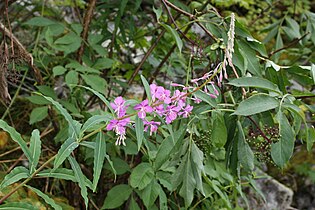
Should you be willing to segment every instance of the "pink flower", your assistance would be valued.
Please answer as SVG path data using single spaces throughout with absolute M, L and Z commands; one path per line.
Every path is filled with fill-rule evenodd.
M 149 121 L 144 121 L 145 128 L 144 129 L 147 133 L 148 128 L 150 128 L 150 135 L 151 137 L 152 133 L 157 131 L 158 127 L 158 125 L 162 124 L 159 122 L 152 121 L 148 122 Z
M 118 117 L 123 117 L 126 113 L 127 106 L 125 106 L 125 100 L 120 96 L 118 97 L 114 100 L 114 103 L 111 102 L 110 104 L 111 106 L 114 110 Z
M 156 98 L 157 86 L 158 85 L 152 84 L 150 86 L 150 90 L 153 103 L 157 97 Z
M 159 100 L 164 101 L 164 103 L 169 104 L 171 103 L 170 92 L 170 90 L 167 90 L 160 86 L 157 87 L 156 96 Z
M 159 115 L 159 116 L 163 116 L 163 115 L 165 111 L 164 106 L 165 105 L 161 104 L 157 106 L 156 106 L 153 108 L 155 113 Z
M 193 108 L 194 107 L 189 105 L 189 104 L 182 110 L 184 111 L 179 112 L 179 115 L 181 115 L 185 118 L 187 118 L 190 114 Z
M 169 124 L 177 118 L 177 116 L 178 112 L 182 109 L 180 107 L 173 105 L 169 106 L 166 109 L 166 114 L 165 112 L 166 118 L 166 123 Z
M 153 109 L 152 107 L 148 105 L 148 101 L 147 99 L 143 101 L 139 104 L 134 107 L 135 110 L 141 110 L 138 113 L 138 115 L 140 119 L 144 119 L 146 117 L 146 113 L 150 113 L 154 110 Z
M 124 141 L 126 138 L 125 133 L 126 135 L 126 130 L 125 126 L 130 122 L 130 118 L 124 118 L 126 119 L 119 120 L 115 119 L 111 120 L 110 121 L 106 128 L 106 130 L 111 131 L 109 130 L 114 130 L 114 131 L 118 137 L 116 141 L 115 145 L 119 145 L 123 144 L 125 147 L 126 145 Z

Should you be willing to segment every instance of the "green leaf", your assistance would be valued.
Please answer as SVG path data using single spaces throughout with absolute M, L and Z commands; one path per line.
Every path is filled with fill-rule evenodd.
M 152 100 L 150 88 L 150 86 L 148 82 L 144 76 L 142 75 L 140 75 L 142 81 L 146 94 L 147 97 L 150 103 Z
M 156 19 L 158 23 L 159 21 L 159 20 L 162 14 L 162 7 L 158 7 L 157 10 L 154 6 L 153 9 L 153 10 L 156 16 Z
M 167 199 L 166 195 L 162 188 L 160 186 L 159 201 L 159 205 L 160 203 L 159 209 L 162 210 L 168 210 L 168 206 Z
M 154 203 L 158 196 L 160 192 L 159 192 L 161 188 L 160 186 L 154 178 L 144 189 L 141 193 L 141 198 L 143 202 L 147 209 L 151 209 L 150 208 Z
M 129 210 L 141 210 L 137 203 L 133 197 L 132 196 L 130 202 L 129 206 Z
M 59 168 L 55 169 L 47 169 L 42 171 L 37 174 L 37 176 L 42 177 L 50 177 L 59 179 L 70 180 L 70 181 L 77 182 L 77 181 L 72 170 L 64 168 Z
M 176 30 L 171 27 L 171 26 L 161 23 L 160 23 L 173 37 L 180 52 L 181 53 L 183 45 L 183 43 L 179 35 Z
M 129 197 L 132 192 L 132 188 L 129 186 L 125 184 L 115 185 L 107 194 L 107 198 L 106 196 L 102 209 L 113 209 L 117 208 L 123 204 Z
M 104 94 L 106 89 L 107 83 L 104 79 L 97 75 L 87 74 L 89 75 L 81 75 L 81 76 L 86 83 L 88 85 L 95 90 Z
M 192 142 L 191 149 L 191 161 L 193 174 L 196 181 L 196 186 L 199 191 L 204 194 L 204 192 L 202 184 L 202 174 L 204 171 L 204 166 L 203 162 L 204 160 L 204 155 L 203 153 L 197 146 L 194 142 Z
M 50 104 L 47 100 L 42 97 L 38 95 L 31 95 L 33 96 L 26 97 L 31 103 L 39 105 L 45 105 Z
M 138 151 L 140 150 L 144 136 L 144 125 L 142 119 L 141 119 L 137 116 L 136 115 L 135 125 L 136 135 L 137 141 Z
M 256 76 L 261 76 L 261 70 L 259 61 L 257 57 L 256 56 L 256 52 L 252 49 L 249 46 L 245 41 L 241 41 L 237 43 L 239 43 L 239 49 L 240 47 L 241 51 L 246 52 L 246 56 L 245 59 L 247 59 L 248 69 L 249 72 Z
M 30 173 L 33 173 L 35 170 L 38 164 L 41 152 L 41 143 L 39 129 L 38 131 L 37 129 L 33 131 L 30 140 L 30 147 L 29 149 L 31 154 L 32 160 L 31 162 L 30 160 L 30 165 L 29 170 L 30 168 Z
M 92 67 L 99 70 L 109 69 L 113 66 L 114 62 L 112 59 L 108 58 L 98 58 L 96 62 Z
M 34 17 L 29 20 L 25 22 L 25 24 L 33 26 L 47 26 L 55 24 L 56 22 L 53 21 L 47 18 L 43 17 Z
M 97 191 L 96 190 L 97 184 L 100 177 L 104 162 L 106 154 L 106 144 L 105 137 L 103 133 L 104 132 L 99 132 L 96 137 L 95 147 L 94 154 L 94 162 L 93 173 L 94 171 L 93 178 L 93 192 Z
M 165 163 L 168 158 L 169 160 L 170 155 L 172 151 L 175 147 L 176 143 L 179 142 L 181 144 L 185 134 L 186 134 L 186 130 L 187 126 L 181 126 L 181 128 L 174 133 L 175 142 L 172 141 L 172 137 L 171 135 L 164 139 L 161 145 L 159 146 L 154 164 L 154 168 L 157 169 L 161 168 L 161 166 Z
M 279 102 L 275 98 L 265 94 L 256 94 L 241 102 L 234 113 L 232 114 L 235 115 L 248 116 L 263 112 L 269 110 L 277 108 L 279 106 Z
M 25 142 L 22 138 L 20 134 L 12 127 L 10 126 L 4 121 L 0 119 L 0 128 L 10 134 L 12 140 L 19 144 L 24 154 L 30 162 L 32 161 L 32 157 L 30 152 L 28 148 L 26 143 Z
M 38 208 L 31 204 L 27 202 L 12 202 L 8 203 L 2 204 L 1 203 L 0 210 L 39 210 Z
M 54 162 L 54 169 L 58 168 L 64 161 L 67 157 L 69 157 L 73 150 L 77 148 L 79 145 L 79 144 L 73 137 L 69 137 L 61 146 L 61 147 L 58 152 Z
M 212 114 L 212 119 L 213 125 L 212 127 L 211 138 L 213 146 L 218 147 L 223 147 L 225 144 L 227 140 L 227 130 L 224 119 L 221 113 L 214 111 Z
M 0 190 L 1 190 L 6 187 L 12 184 L 17 182 L 22 179 L 28 178 L 30 175 L 29 170 L 26 168 L 22 166 L 16 166 L 11 172 L 5 176 L 0 186 Z
M 45 99 L 51 102 L 56 108 L 65 118 L 69 125 L 69 135 L 75 135 L 73 136 L 77 139 L 79 137 L 79 133 L 81 125 L 82 124 L 78 124 L 80 123 L 72 119 L 71 115 L 67 112 L 67 110 L 63 108 L 61 104 L 50 97 L 44 96 L 42 95 Z
M 41 121 L 47 117 L 48 115 L 48 107 L 46 106 L 42 106 L 44 107 L 37 107 L 33 109 L 30 115 L 30 120 L 29 122 L 31 125 L 37 122 Z
M 243 167 L 245 171 L 252 171 L 254 168 L 254 154 L 245 139 L 245 135 L 244 135 L 242 126 L 240 122 L 238 120 L 237 124 L 238 128 L 238 158 L 240 163 Z
M 130 184 L 133 188 L 137 188 L 140 190 L 144 189 L 151 181 L 154 177 L 154 172 L 152 167 L 149 163 L 143 162 L 135 167 L 132 171 L 131 175 L 130 176 Z
M 71 156 L 69 156 L 68 159 L 70 163 L 71 167 L 78 182 L 79 186 L 81 190 L 81 196 L 83 197 L 85 205 L 85 209 L 88 209 L 88 198 L 87 187 L 86 179 L 87 179 L 83 173 L 80 167 L 80 166 L 76 160 Z
M 86 89 L 90 91 L 105 103 L 106 106 L 108 107 L 112 114 L 115 114 L 113 109 L 112 109 L 108 100 L 100 93 L 88 87 L 80 85 L 78 85 L 78 86 Z
M 101 122 L 106 122 L 110 120 L 110 117 L 105 115 L 95 115 L 91 117 L 83 124 L 83 125 L 80 132 L 82 134 L 87 130 L 100 123 Z
M 197 97 L 197 98 L 202 100 L 203 101 L 207 103 L 212 107 L 216 107 L 217 106 L 217 102 L 207 94 L 199 90 L 193 94 Z
M 191 161 L 189 157 L 189 155 L 187 155 L 187 158 L 185 166 L 183 172 L 183 183 L 181 188 L 179 192 L 179 195 L 184 198 L 185 203 L 185 207 L 189 207 L 192 202 L 194 195 L 194 190 L 196 185 L 196 181 L 194 177 L 191 165 Z
M 68 86 L 71 87 L 71 85 L 75 85 L 78 84 L 79 80 L 79 76 L 77 72 L 73 70 L 71 70 L 66 74 L 65 79 L 65 81 Z
M 180 184 L 181 184 L 183 180 L 184 174 L 186 167 L 186 161 L 188 157 L 189 159 L 187 152 L 181 160 L 180 164 L 171 178 L 172 186 L 172 191 L 175 191 Z
M 292 156 L 294 148 L 295 136 L 292 128 L 290 125 L 288 120 L 284 114 L 280 111 L 277 114 L 277 120 L 279 123 L 279 130 L 280 138 L 278 142 L 271 144 L 271 156 L 276 165 L 282 168 L 283 168 L 290 158 Z
M 281 94 L 281 92 L 277 86 L 277 85 L 273 83 L 266 79 L 258 77 L 243 77 L 235 79 L 234 79 L 229 82 L 228 84 L 238 87 L 254 87 L 271 91 Z
M 55 66 L 53 69 L 53 75 L 54 77 L 62 75 L 68 70 L 62 66 L 58 65 L 60 66 Z
M 56 204 L 54 200 L 47 195 L 41 191 L 37 189 L 27 185 L 26 186 L 34 192 L 40 197 L 48 204 L 56 210 L 62 210 L 62 207 Z
M 300 28 L 300 27 L 298 23 L 293 19 L 288 16 L 286 16 L 285 19 L 287 23 L 287 25 L 290 27 L 282 27 L 284 32 L 292 39 L 296 38 L 300 38 L 301 37 L 300 30 L 299 32 Z

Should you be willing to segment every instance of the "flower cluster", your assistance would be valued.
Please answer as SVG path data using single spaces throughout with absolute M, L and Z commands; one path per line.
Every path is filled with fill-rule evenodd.
M 193 108 L 193 107 L 186 102 L 187 98 L 187 92 L 182 92 L 176 89 L 173 94 L 168 90 L 161 86 L 157 86 L 156 84 L 150 84 L 151 102 L 147 99 L 138 104 L 132 108 L 137 111 L 138 117 L 143 120 L 145 133 L 146 132 L 150 131 L 150 135 L 157 131 L 158 127 L 161 123 L 157 121 L 147 119 L 148 115 L 151 115 L 150 119 L 156 117 L 157 115 L 165 119 L 166 124 L 170 124 L 171 123 L 180 116 L 186 119 L 190 114 Z M 117 116 L 117 119 L 110 120 L 110 121 L 106 128 L 108 131 L 113 130 L 118 137 L 115 145 L 125 145 L 126 133 L 126 129 L 127 125 L 131 123 L 130 118 L 127 114 L 126 116 L 128 106 L 126 105 L 126 101 L 119 95 L 110 105 L 113 110 Z M 184 91 L 188 90 L 184 88 Z

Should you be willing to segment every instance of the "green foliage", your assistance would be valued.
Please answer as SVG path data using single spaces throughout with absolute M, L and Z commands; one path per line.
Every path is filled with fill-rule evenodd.
M 0 148 L 3 155 L 16 160 L 22 155 L 10 146 L 15 142 L 27 159 L 12 168 L 4 161 L 1 165 L 5 173 L 0 186 L 2 196 L 23 187 L 36 194 L 44 204 L 55 209 L 64 209 L 68 200 L 73 207 L 79 209 L 198 209 L 243 209 L 250 201 L 242 190 L 249 185 L 263 197 L 263 193 L 255 184 L 255 170 L 265 163 L 268 169 L 276 166 L 276 171 L 288 168 L 298 145 L 312 152 L 315 139 L 314 119 L 315 51 L 315 15 L 308 0 L 290 2 L 278 1 L 239 0 L 221 1 L 192 1 L 188 4 L 183 1 L 162 1 L 160 5 L 152 1 L 97 1 L 94 6 L 83 1 L 57 1 L 49 4 L 43 1 L 21 2 L 12 3 L 10 17 L 15 19 L 13 34 L 26 46 L 27 53 L 13 43 L 15 52 L 10 47 L 5 66 L 9 76 L 27 74 L 26 81 L 8 82 L 12 101 L 9 106 L 0 105 L 1 118 L 0 123 L 1 132 L 14 142 L 8 143 L 0 137 Z M 186 115 L 178 113 L 174 122 L 168 123 L 160 114 L 148 113 L 144 122 L 133 109 L 139 102 L 140 98 L 147 99 L 153 107 L 157 96 L 150 91 L 150 82 L 171 90 L 172 101 L 175 91 L 182 91 L 187 99 L 184 105 L 177 101 L 176 106 L 193 105 L 193 110 Z M 121 118 L 130 120 L 122 136 L 118 120 L 112 130 L 109 125 L 117 120 L 118 111 L 112 103 L 117 96 L 124 96 L 127 115 Z M 41 209 L 32 199 L 19 203 L 7 199 L 0 209 Z M 298 164 L 293 170 L 314 180 L 314 172 L 310 166 Z M 117 137 L 125 137 L 126 146 L 114 145 Z M 155 132 L 150 132 L 152 120 L 161 123 Z M 8 84 L 0 79 L 0 91 Z M 7 47 L 12 37 L 8 36 L 3 42 Z M 86 16 L 89 6 L 93 6 L 91 16 Z M 245 205 L 241 207 L 238 197 L 244 199 Z M 28 68 L 35 70 L 31 74 L 24 70 Z M 47 178 L 46 188 L 41 178 Z M 143 88 L 136 92 L 137 85 Z M 237 17 L 233 20 L 232 11 Z

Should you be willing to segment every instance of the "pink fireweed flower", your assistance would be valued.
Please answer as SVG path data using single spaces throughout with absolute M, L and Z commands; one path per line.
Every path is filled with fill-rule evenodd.
M 160 105 L 153 107 L 154 113 L 155 113 L 159 115 L 159 116 L 163 116 L 165 112 L 164 106 L 165 105 L 161 104 Z M 155 114 L 153 115 L 156 116 Z
M 115 119 L 111 120 L 110 121 L 106 128 L 107 131 L 113 130 L 116 134 L 118 137 L 116 141 L 115 145 L 119 145 L 123 144 L 125 147 L 126 145 L 124 140 L 126 139 L 126 130 L 125 126 L 130 122 L 130 118 L 124 118 L 126 119 L 119 120 Z
M 156 92 L 156 97 L 160 100 L 165 102 L 163 103 L 169 104 L 171 103 L 170 92 L 171 91 L 163 88 L 164 87 L 158 86 Z
M 125 106 L 125 100 L 120 96 L 118 97 L 114 100 L 114 103 L 111 102 L 110 105 L 114 110 L 118 117 L 123 117 L 126 113 L 127 106 Z
M 146 115 L 146 113 L 150 113 L 154 110 L 153 109 L 150 105 L 149 107 L 149 103 L 147 99 L 143 101 L 139 104 L 134 107 L 135 110 L 141 110 L 138 113 L 139 118 L 141 119 L 145 119 Z
M 193 108 L 193 106 L 190 106 L 188 103 L 187 106 L 180 112 L 178 114 L 185 118 L 187 118 L 190 114 Z
M 169 124 L 177 118 L 177 116 L 178 112 L 182 109 L 180 107 L 173 105 L 169 106 L 166 109 L 165 116 L 166 114 L 166 123 Z
M 158 128 L 158 125 L 162 124 L 160 123 L 162 122 L 149 121 L 151 122 L 145 121 L 144 120 L 144 125 L 145 125 L 144 129 L 147 133 L 148 128 L 150 128 L 150 135 L 151 137 L 152 133 L 156 132 Z
M 151 84 L 150 87 L 151 96 L 153 103 L 155 101 L 157 97 L 156 98 L 157 91 L 157 87 L 159 87 L 155 84 Z
M 198 104 L 202 102 L 202 100 L 196 97 L 192 98 L 191 99 L 197 104 Z

